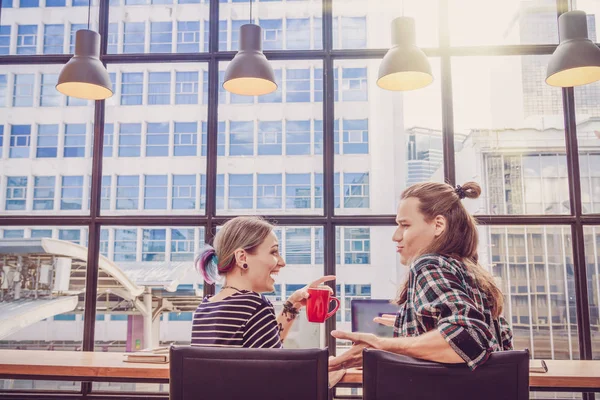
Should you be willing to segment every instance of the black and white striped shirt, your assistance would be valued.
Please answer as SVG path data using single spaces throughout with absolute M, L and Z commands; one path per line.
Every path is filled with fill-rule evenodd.
M 210 302 L 206 297 L 195 311 L 193 320 L 191 346 L 255 348 L 278 348 L 282 347 L 274 309 L 268 299 L 258 293 L 250 291 L 240 291 L 219 301 Z

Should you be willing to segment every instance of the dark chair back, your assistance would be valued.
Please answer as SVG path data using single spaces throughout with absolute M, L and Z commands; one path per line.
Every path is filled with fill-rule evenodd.
M 173 346 L 170 352 L 170 400 L 213 400 L 217 399 L 240 400 L 256 399 L 267 400 L 327 400 L 328 392 L 328 349 L 268 349 L 208 348 L 184 346 Z
M 363 355 L 363 400 L 463 400 L 468 399 L 505 400 L 529 400 L 529 355 L 528 350 L 496 352 L 491 354 L 489 359 L 481 366 L 472 371 L 464 364 L 444 364 L 420 360 L 379 350 L 365 349 Z

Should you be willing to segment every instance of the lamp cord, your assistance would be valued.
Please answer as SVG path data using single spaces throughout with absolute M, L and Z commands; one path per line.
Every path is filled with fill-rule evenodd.
M 89 0 L 88 5 L 88 21 L 87 28 L 89 31 L 90 27 L 90 23 L 91 7 L 91 0 Z
M 254 1 L 250 0 L 250 19 L 249 23 L 252 24 L 253 21 L 252 16 L 252 4 L 253 2 Z

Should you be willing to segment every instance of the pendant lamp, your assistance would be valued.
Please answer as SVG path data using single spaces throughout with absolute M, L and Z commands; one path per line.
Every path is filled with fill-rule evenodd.
M 238 52 L 229 64 L 225 72 L 224 79 L 223 88 L 228 91 L 235 94 L 252 96 L 269 94 L 277 89 L 274 72 L 270 64 L 262 52 L 262 30 L 259 25 L 252 24 L 252 0 L 250 2 L 250 23 L 240 26 L 240 47 Z
M 416 46 L 415 22 L 413 18 L 403 16 L 397 18 L 392 21 L 392 46 L 385 55 L 379 68 L 377 84 L 380 88 L 393 91 L 407 91 L 422 88 L 432 83 L 433 77 L 430 64 L 424 52 Z
M 588 38 L 586 13 L 583 11 L 570 11 L 560 15 L 558 20 L 559 28 L 560 43 L 552 55 L 548 64 L 547 71 L 546 83 L 551 86 L 564 87 L 570 87 L 588 84 L 600 80 L 600 49 Z
M 62 69 L 59 75 L 56 88 L 59 92 L 72 97 L 90 100 L 101 100 L 113 96 L 112 85 L 108 72 L 102 63 L 99 58 L 100 50 L 100 35 L 96 32 L 89 30 L 90 19 L 91 0 L 88 9 L 88 29 L 78 30 L 76 33 L 74 55 Z

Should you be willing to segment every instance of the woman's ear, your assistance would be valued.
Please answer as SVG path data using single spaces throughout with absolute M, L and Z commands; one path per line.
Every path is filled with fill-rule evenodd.
M 245 250 L 241 249 L 237 249 L 234 253 L 236 261 L 236 265 L 241 266 L 245 263 L 247 262 L 247 255 Z
M 434 220 L 435 224 L 434 236 L 437 238 L 438 237 L 446 230 L 446 222 L 447 222 L 445 217 L 441 215 L 437 215 Z

